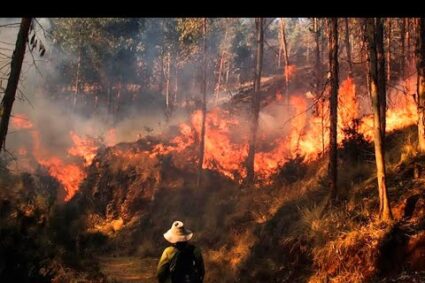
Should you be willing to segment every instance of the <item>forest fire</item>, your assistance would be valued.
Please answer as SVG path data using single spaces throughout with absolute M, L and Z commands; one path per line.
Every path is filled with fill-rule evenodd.
M 89 137 L 83 138 L 77 135 L 75 132 L 71 131 L 70 134 L 71 140 L 72 140 L 74 144 L 70 149 L 69 147 L 68 153 L 72 156 L 74 156 L 81 157 L 84 161 L 85 166 L 89 166 L 96 155 L 97 150 L 99 146 L 98 142 L 93 138 Z
M 260 127 L 254 168 L 258 181 L 267 183 L 271 176 L 287 161 L 298 156 L 303 156 L 305 161 L 311 161 L 320 156 L 327 147 L 329 139 L 329 112 L 329 105 L 321 100 L 315 101 L 312 97 L 297 95 L 290 96 L 289 106 L 285 104 L 279 92 L 275 96 L 275 100 L 281 107 L 280 111 L 290 113 L 290 117 L 287 121 L 273 120 L 274 126 L 279 125 L 279 133 L 270 134 Z M 84 168 L 90 165 L 102 143 L 108 146 L 113 146 L 117 142 L 116 129 L 111 129 L 106 132 L 104 140 L 99 140 L 89 136 L 81 136 L 70 130 L 69 137 L 73 145 L 66 150 L 68 157 L 61 158 L 51 154 L 42 148 L 39 133 L 33 126 L 30 120 L 23 115 L 19 114 L 12 118 L 12 126 L 17 129 L 24 129 L 31 130 L 33 142 L 32 154 L 40 165 L 46 168 L 51 176 L 57 179 L 64 187 L 67 193 L 66 200 L 70 199 L 78 189 L 79 185 L 86 175 Z M 203 168 L 214 170 L 240 183 L 246 175 L 246 170 L 244 164 L 248 151 L 248 141 L 245 126 L 242 122 L 243 118 L 233 116 L 227 111 L 217 107 L 210 110 L 207 115 L 206 126 L 205 153 Z M 353 126 L 354 119 L 359 119 L 358 130 L 369 141 L 373 141 L 373 120 L 371 115 L 361 116 L 356 95 L 356 87 L 352 78 L 348 78 L 340 84 L 339 95 L 340 106 L 338 112 L 338 143 L 342 142 L 345 136 L 343 129 Z M 202 115 L 200 110 L 194 112 L 188 122 L 180 124 L 180 134 L 174 137 L 168 144 L 157 143 L 149 153 L 150 158 L 160 155 L 175 154 L 187 154 L 188 148 L 195 148 L 200 138 L 201 119 Z M 387 131 L 392 131 L 416 123 L 416 105 L 410 97 L 397 95 L 396 102 L 387 110 Z M 26 155 L 32 151 L 23 147 L 18 150 L 21 156 Z M 266 115 L 269 110 L 267 106 L 261 111 Z M 78 159 L 69 159 L 74 156 Z
M 0 185 L 0 282 L 140 282 L 172 281 L 183 274 L 195 282 L 425 282 L 425 71 L 425 18 L 395 17 L 212 18 L 204 17 L 89 18 L 0 18 L 0 56 L 2 61 L 0 83 Z M 176 230 L 175 219 L 194 233 L 196 243 Z M 194 263 L 190 270 L 179 270 L 188 259 Z M 191 241 L 189 245 L 169 245 L 177 241 Z M 171 263 L 176 263 L 176 269 L 165 268 Z
M 260 131 L 254 168 L 259 180 L 265 181 L 276 172 L 276 170 L 288 160 L 297 156 L 303 156 L 305 161 L 311 161 L 320 156 L 327 147 L 329 139 L 329 116 L 327 103 L 318 104 L 316 113 L 311 113 L 312 99 L 301 96 L 291 96 L 289 109 L 282 109 L 282 111 L 289 111 L 293 115 L 282 128 L 280 137 L 270 140 L 269 135 Z M 230 116 L 228 112 L 215 107 L 207 113 L 206 128 L 205 157 L 203 167 L 207 169 L 215 170 L 226 176 L 239 181 L 246 176 L 244 161 L 248 153 L 247 135 L 235 137 L 234 131 L 242 126 L 237 118 Z M 341 143 L 345 136 L 343 129 L 353 126 L 354 119 L 359 119 L 359 133 L 363 134 L 368 141 L 373 141 L 373 134 L 372 130 L 373 120 L 371 115 L 362 115 L 359 111 L 359 107 L 356 95 L 356 88 L 352 78 L 348 78 L 340 84 L 339 95 L 340 106 L 338 110 L 338 143 Z M 180 124 L 180 134 L 174 138 L 169 146 L 158 144 L 152 152 L 152 156 L 159 154 L 180 153 L 199 140 L 201 124 L 201 111 L 196 111 L 192 115 L 189 123 Z M 400 94 L 397 94 L 397 102 L 387 110 L 387 131 L 390 132 L 416 123 L 416 106 L 413 100 L 405 96 L 399 98 Z M 277 101 L 281 101 L 279 93 L 275 95 Z M 285 121 L 274 121 L 278 125 Z M 266 107 L 263 111 L 267 111 Z
M 33 158 L 37 163 L 48 171 L 49 175 L 55 178 L 64 188 L 66 192 L 65 201 L 69 201 L 78 189 L 81 182 L 86 176 L 84 168 L 90 165 L 100 144 L 94 138 L 88 137 L 84 138 L 72 131 L 68 134 L 73 144 L 67 151 L 70 156 L 77 157 L 82 161 L 72 160 L 66 156 L 61 157 L 50 152 L 42 143 L 41 135 L 39 131 L 33 124 L 28 117 L 22 114 L 16 114 L 12 119 L 12 128 L 18 130 L 22 129 L 29 130 L 31 135 L 32 148 L 27 148 L 24 146 L 19 147 L 17 151 L 20 157 L 24 159 Z M 33 172 L 36 167 L 25 163 L 24 169 Z M 113 141 L 112 131 L 108 140 Z

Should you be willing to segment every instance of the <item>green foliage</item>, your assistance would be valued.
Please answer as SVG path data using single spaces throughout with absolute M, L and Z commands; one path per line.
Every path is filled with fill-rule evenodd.
M 132 78 L 126 74 L 135 73 L 137 51 L 141 48 L 138 39 L 138 34 L 143 25 L 143 21 L 138 19 L 104 18 L 61 18 L 59 19 L 52 19 L 52 34 L 55 45 L 61 52 L 69 55 L 73 64 L 71 71 L 70 78 L 74 78 L 78 68 L 80 68 L 80 80 L 88 82 L 101 80 L 104 85 L 108 79 L 115 76 L 122 80 Z

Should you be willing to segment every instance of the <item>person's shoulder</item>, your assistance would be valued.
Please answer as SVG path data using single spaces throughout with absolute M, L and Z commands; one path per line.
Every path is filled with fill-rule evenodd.
M 168 246 L 168 247 L 164 249 L 163 253 L 168 254 L 166 255 L 171 255 L 175 253 L 177 249 L 173 246 Z

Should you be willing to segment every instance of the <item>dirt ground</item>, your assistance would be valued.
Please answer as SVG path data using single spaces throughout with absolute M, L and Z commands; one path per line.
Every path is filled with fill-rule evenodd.
M 157 282 L 155 275 L 156 267 L 159 259 L 153 258 L 148 258 L 142 259 L 135 257 L 103 257 L 99 259 L 101 270 L 107 277 L 109 282 L 131 283 L 138 282 L 149 283 L 153 283 Z

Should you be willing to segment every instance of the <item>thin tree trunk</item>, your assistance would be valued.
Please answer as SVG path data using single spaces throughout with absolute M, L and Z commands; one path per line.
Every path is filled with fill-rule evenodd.
M 14 51 L 12 57 L 11 64 L 10 73 L 7 84 L 1 104 L 0 140 L 0 150 L 5 149 L 6 136 L 8 131 L 8 127 L 11 113 L 17 90 L 23 62 L 25 54 L 29 31 L 31 26 L 32 18 L 22 18 L 20 25 L 20 28 L 18 33 Z
M 81 43 L 80 41 L 78 53 L 77 67 L 76 74 L 75 89 L 73 101 L 73 108 L 75 111 L 75 109 L 77 102 L 77 98 L 79 91 L 80 79 L 80 75 L 81 57 Z M 81 39 L 80 40 L 81 42 Z
M 284 58 L 284 66 L 285 70 L 284 74 L 285 80 L 285 96 L 287 104 L 289 104 L 289 57 L 288 53 L 286 37 L 285 30 L 285 23 L 283 18 L 280 18 L 280 40 L 283 52 Z
M 170 105 L 170 100 L 169 95 L 170 91 L 170 70 L 171 60 L 171 56 L 170 52 L 168 52 L 167 57 L 166 73 L 165 77 L 166 83 L 165 89 L 166 103 L 167 112 L 169 111 Z
M 261 77 L 262 70 L 263 50 L 263 43 L 264 45 L 263 36 L 263 18 L 255 18 L 256 30 L 256 54 L 255 59 L 256 65 L 254 79 L 254 90 L 252 100 L 251 112 L 252 117 L 250 133 L 249 140 L 249 147 L 248 154 L 246 162 L 246 168 L 247 172 L 246 183 L 249 186 L 253 185 L 255 179 L 254 168 L 256 145 L 257 132 L 258 126 L 258 122 L 260 106 L 260 99 Z
M 310 63 L 310 39 L 307 39 L 306 46 L 307 44 L 306 49 L 306 65 L 309 65 Z
M 379 93 L 380 92 L 379 88 L 383 86 L 379 84 L 379 78 L 378 71 L 379 69 L 377 43 L 379 36 L 377 36 L 378 31 L 377 23 L 379 26 L 379 21 L 372 18 L 365 19 L 366 29 L 366 35 L 368 46 L 369 80 L 369 89 L 372 101 L 372 105 L 374 116 L 374 141 L 376 165 L 380 208 L 379 209 L 379 218 L 385 221 L 392 221 L 392 214 L 388 198 L 388 194 L 386 184 L 386 172 L 384 156 L 384 145 L 382 140 L 381 117 L 380 110 L 381 112 Z
M 215 100 L 215 104 L 217 105 L 219 100 L 221 83 L 221 79 L 223 71 L 223 66 L 225 59 L 225 51 L 224 49 L 221 53 L 219 67 L 218 74 L 218 78 L 216 88 Z M 226 26 L 224 38 L 224 43 L 226 44 L 227 42 L 228 30 L 227 26 Z
M 349 33 L 349 22 L 348 18 L 345 18 L 345 43 L 347 59 L 348 64 L 349 68 L 349 76 L 352 77 L 353 75 L 352 54 L 351 56 L 351 47 Z
M 411 54 L 410 50 L 411 48 L 410 39 L 411 39 L 410 32 L 410 22 L 409 18 L 405 18 L 406 28 L 406 42 L 405 44 L 406 48 L 406 52 L 407 66 L 407 74 L 408 74 L 410 70 L 409 71 Z
M 174 83 L 175 81 L 174 88 L 174 105 L 177 105 L 178 95 L 178 72 L 179 74 L 177 62 L 177 57 L 176 55 L 175 70 L 175 79 Z
M 278 55 L 277 66 L 278 70 L 280 70 L 281 65 L 282 51 L 283 47 L 282 49 L 281 39 L 280 41 L 281 36 L 280 33 L 280 29 L 279 32 L 279 37 L 278 35 L 279 45 Z
M 379 110 L 380 116 L 380 120 L 381 126 L 380 126 L 382 138 L 382 143 L 385 143 L 386 119 L 386 86 L 385 63 L 384 40 L 384 33 L 382 20 L 380 18 L 376 18 L 375 21 L 376 45 L 378 74 L 378 95 L 380 111 Z
M 207 27 L 207 20 L 205 17 L 203 20 L 203 55 L 202 78 L 201 88 L 202 98 L 202 114 L 201 131 L 200 136 L 199 159 L 198 167 L 197 184 L 198 188 L 201 185 L 202 179 L 203 166 L 205 150 L 205 136 L 206 130 L 205 126 L 206 122 L 207 106 L 206 108 L 207 101 L 206 103 L 207 81 L 207 45 L 206 41 Z
M 331 196 L 332 201 L 336 200 L 337 196 L 337 117 L 338 95 L 339 82 L 338 75 L 338 18 L 332 18 L 328 21 L 329 25 L 329 54 L 330 76 L 331 93 L 330 96 L 330 139 L 329 172 L 329 176 Z
M 217 106 L 219 99 L 220 91 L 221 81 L 223 65 L 225 53 L 224 50 L 221 55 L 220 60 L 218 74 L 218 78 L 216 87 L 215 92 L 215 103 Z
M 225 82 L 226 90 L 227 88 L 229 79 L 230 67 L 229 61 L 226 60 L 225 69 L 226 69 Z
M 417 87 L 418 99 L 418 151 L 423 154 L 425 151 L 425 18 L 420 18 L 419 22 L 418 33 L 418 39 L 417 43 L 418 45 L 416 57 L 417 57 L 417 61 L 418 83 Z
M 388 25 L 387 34 L 387 47 L 386 58 L 387 74 L 386 79 L 387 83 L 390 82 L 391 78 L 391 47 L 392 31 L 391 18 L 388 18 L 387 21 Z
M 322 81 L 321 74 L 322 76 L 321 63 L 321 58 L 320 53 L 321 55 L 320 42 L 320 31 L 318 25 L 318 18 L 313 18 L 313 29 L 315 40 L 315 46 L 316 44 L 315 53 L 315 78 L 316 82 L 315 83 L 316 89 L 316 94 L 319 95 L 320 91 L 320 86 Z
M 406 23 L 405 19 L 402 19 L 401 28 L 401 47 L 400 66 L 400 76 L 402 80 L 404 80 L 405 74 L 405 53 L 406 55 L 405 48 L 406 29 Z

